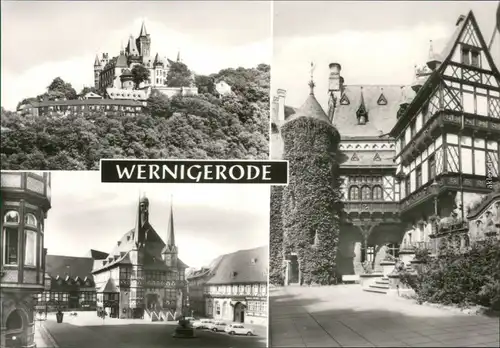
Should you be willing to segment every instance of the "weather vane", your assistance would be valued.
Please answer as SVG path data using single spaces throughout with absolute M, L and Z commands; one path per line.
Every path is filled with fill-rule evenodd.
M 313 80 L 313 74 L 315 69 L 315 65 L 312 61 L 311 63 L 310 68 L 310 76 L 311 78 L 309 83 L 310 89 L 310 93 L 311 95 L 314 94 L 314 90 L 315 84 Z

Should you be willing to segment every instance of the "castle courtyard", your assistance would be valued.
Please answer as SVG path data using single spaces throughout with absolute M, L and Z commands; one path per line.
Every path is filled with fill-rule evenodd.
M 315 287 L 289 287 L 270 290 L 270 307 L 269 340 L 272 347 L 404 347 L 456 347 L 460 346 L 477 347 L 499 347 L 499 319 L 478 315 L 470 315 L 424 305 L 419 305 L 410 300 L 394 296 L 365 292 L 358 285 L 343 285 L 341 286 Z
M 105 318 L 105 322 L 96 316 L 95 312 L 79 312 L 77 317 L 72 317 L 66 312 L 62 323 L 58 324 L 54 315 L 50 313 L 46 321 L 36 322 L 35 337 L 37 348 L 78 348 L 91 347 L 95 348 L 116 347 L 142 347 L 146 348 L 177 347 L 190 347 L 194 346 L 201 347 L 232 347 L 236 348 L 245 347 L 266 347 L 266 328 L 262 326 L 252 326 L 256 335 L 251 337 L 243 336 L 231 336 L 225 333 L 217 333 L 201 330 L 196 331 L 197 338 L 187 339 L 172 338 L 177 322 L 151 322 L 133 319 L 125 320 Z

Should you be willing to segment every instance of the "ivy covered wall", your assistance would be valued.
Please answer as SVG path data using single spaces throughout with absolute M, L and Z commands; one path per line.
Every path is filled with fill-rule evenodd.
M 337 154 L 340 137 L 336 129 L 330 124 L 318 119 L 306 117 L 300 117 L 285 124 L 282 128 L 282 134 L 284 142 L 284 159 L 289 161 L 289 185 L 284 189 L 282 210 L 284 239 L 283 250 L 285 256 L 292 252 L 297 254 L 300 267 L 302 284 L 331 284 L 336 283 L 336 256 L 339 237 L 339 228 L 341 207 L 338 172 Z
M 284 285 L 284 273 L 283 238 L 283 229 L 282 208 L 283 186 L 271 186 L 270 211 L 270 271 L 269 280 L 272 285 Z

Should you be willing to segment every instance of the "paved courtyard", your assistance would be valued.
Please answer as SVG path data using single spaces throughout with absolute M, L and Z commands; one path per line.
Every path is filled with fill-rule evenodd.
M 275 347 L 378 347 L 382 346 L 403 347 L 499 347 L 499 319 L 453 312 L 448 310 L 416 304 L 409 300 L 392 296 L 365 292 L 357 284 L 325 287 L 290 287 L 271 290 L 270 297 L 270 346 Z
M 129 348 L 192 347 L 219 347 L 223 348 L 266 347 L 267 328 L 261 326 L 252 326 L 257 336 L 252 337 L 242 336 L 231 336 L 225 333 L 217 333 L 201 330 L 196 331 L 198 337 L 190 339 L 180 339 L 171 337 L 177 324 L 173 322 L 149 322 L 142 320 L 124 320 L 107 318 L 104 322 L 93 312 L 80 312 L 77 317 L 71 317 L 66 313 L 62 324 L 56 323 L 55 316 L 50 314 L 46 321 L 36 323 L 37 348 L 105 348 L 112 347 Z

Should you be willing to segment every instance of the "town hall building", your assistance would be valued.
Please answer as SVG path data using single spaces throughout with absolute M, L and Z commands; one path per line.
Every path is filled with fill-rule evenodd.
M 320 119 L 336 128 L 340 134 L 340 174 L 343 209 L 336 261 L 337 279 L 347 278 L 369 272 L 381 271 L 381 261 L 396 259 L 410 260 L 418 248 L 427 248 L 434 251 L 452 235 L 457 246 L 465 248 L 475 241 L 488 236 L 500 236 L 500 192 L 494 188 L 499 176 L 500 102 L 500 74 L 491 53 L 500 54 L 500 47 L 492 48 L 499 43 L 492 39 L 486 42 L 472 13 L 457 19 L 455 31 L 441 54 L 435 53 L 431 42 L 428 60 L 425 65 L 416 68 L 413 80 L 407 85 L 351 85 L 341 77 L 341 65 L 337 63 L 330 64 L 328 109 L 324 110 L 316 100 L 313 88 L 305 104 L 299 110 L 285 104 L 286 90 L 279 89 L 273 101 L 272 114 L 271 154 L 276 160 L 283 157 L 283 143 L 281 126 L 296 119 L 292 115 Z M 301 259 L 292 254 L 284 262 L 284 284 L 302 283 Z
M 162 321 L 175 320 L 185 312 L 187 289 L 185 278 L 185 271 L 187 267 L 178 257 L 178 249 L 175 242 L 174 219 L 173 208 L 171 208 L 166 241 L 164 242 L 149 222 L 149 199 L 143 196 L 138 203 L 135 227 L 126 233 L 117 242 L 105 259 L 101 260 L 95 260 L 92 272 L 96 290 L 98 311 L 105 311 L 109 316 L 119 318 L 142 318 L 154 321 Z

